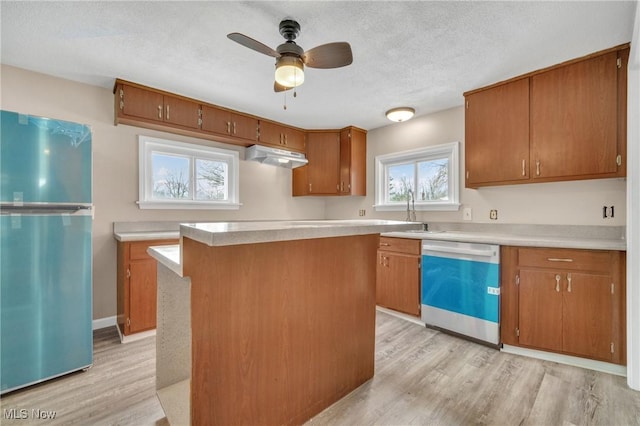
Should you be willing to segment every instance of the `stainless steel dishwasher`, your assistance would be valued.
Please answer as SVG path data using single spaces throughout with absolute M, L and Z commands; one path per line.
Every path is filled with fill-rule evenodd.
M 499 345 L 499 296 L 500 292 L 499 261 L 499 245 L 429 240 L 422 240 L 422 248 L 421 301 L 422 305 L 421 318 L 426 325 L 453 332 L 494 345 Z

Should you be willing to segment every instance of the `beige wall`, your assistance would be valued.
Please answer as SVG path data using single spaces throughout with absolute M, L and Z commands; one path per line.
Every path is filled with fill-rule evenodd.
M 112 222 L 157 220 L 180 221 L 184 220 L 327 219 L 358 218 L 358 209 L 366 209 L 366 218 L 405 219 L 405 212 L 375 212 L 372 206 L 374 202 L 374 159 L 377 155 L 454 141 L 461 141 L 461 183 L 464 166 L 464 110 L 460 107 L 369 131 L 367 146 L 367 197 L 291 197 L 291 174 L 289 170 L 244 161 L 240 161 L 240 201 L 244 204 L 238 211 L 174 210 L 140 210 L 135 203 L 138 197 L 138 154 L 137 136 L 141 134 L 180 141 L 216 145 L 216 143 L 123 125 L 113 126 L 113 96 L 110 90 L 78 83 L 3 65 L 1 69 L 0 107 L 4 109 L 89 124 L 93 128 L 95 217 L 94 226 L 94 319 L 116 315 L 116 246 L 112 234 Z M 626 181 L 621 179 L 598 180 L 496 187 L 475 190 L 461 189 L 461 203 L 473 209 L 473 223 L 492 223 L 488 218 L 489 209 L 497 209 L 500 215 L 497 223 L 597 225 L 624 226 L 626 221 Z M 418 220 L 429 222 L 462 222 L 462 209 L 457 212 L 418 212 Z M 607 220 L 601 218 L 602 205 L 615 205 L 616 218 Z M 223 147 L 243 151 L 230 145 L 218 144 Z
M 141 134 L 179 141 L 215 145 L 240 150 L 242 160 L 244 149 L 171 134 L 122 125 L 114 126 L 113 95 L 110 90 L 78 83 L 3 65 L 1 69 L 1 80 L 0 105 L 2 109 L 72 121 L 90 125 L 93 132 L 93 153 L 94 165 L 93 180 L 95 213 L 93 247 L 94 252 L 93 295 L 93 319 L 110 317 L 116 315 L 116 246 L 112 231 L 113 222 L 159 220 L 175 221 L 190 220 L 208 221 L 217 220 L 276 219 L 321 219 L 325 217 L 325 202 L 321 198 L 291 198 L 291 170 L 244 161 L 240 161 L 240 200 L 244 205 L 237 211 L 189 210 L 140 210 L 135 203 L 138 198 L 138 147 L 137 136 Z
M 624 226 L 626 219 L 626 181 L 622 179 L 602 179 L 582 181 L 517 185 L 482 188 L 477 190 L 461 188 L 460 201 L 463 207 L 472 207 L 473 223 L 548 224 Z M 374 199 L 374 160 L 376 155 L 384 154 L 455 141 L 460 141 L 460 182 L 464 183 L 464 111 L 461 106 L 430 115 L 418 117 L 403 123 L 394 124 L 369 131 L 367 139 L 367 196 L 335 199 L 328 199 L 326 210 L 327 218 L 358 218 L 358 209 L 366 209 L 366 217 L 403 220 L 406 216 L 405 212 L 377 212 L 373 209 Z M 426 222 L 462 222 L 462 208 L 456 212 L 417 212 L 417 219 Z M 603 205 L 615 205 L 615 218 L 606 220 L 601 217 Z M 498 209 L 498 221 L 489 220 L 490 209 Z

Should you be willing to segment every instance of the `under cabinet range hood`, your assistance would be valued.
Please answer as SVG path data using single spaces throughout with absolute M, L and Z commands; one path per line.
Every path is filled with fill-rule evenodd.
M 271 165 L 283 167 L 291 169 L 302 166 L 307 164 L 308 162 L 304 154 L 275 148 L 258 145 L 252 145 L 246 149 L 246 155 L 245 159 Z

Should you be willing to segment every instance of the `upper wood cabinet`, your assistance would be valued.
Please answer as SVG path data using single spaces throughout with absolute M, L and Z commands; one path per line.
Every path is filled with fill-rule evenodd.
M 465 165 L 467 186 L 477 186 L 488 183 L 527 180 L 529 176 L 529 79 L 525 78 L 468 95 L 466 99 L 465 120 Z
M 307 147 L 306 152 L 309 163 L 305 166 L 299 167 L 293 170 L 292 192 L 294 196 L 311 195 L 366 195 L 366 131 L 353 127 L 349 127 L 338 131 L 311 131 L 307 133 Z
M 617 144 L 617 120 L 618 52 L 611 52 L 607 54 L 551 70 L 531 77 L 531 145 L 532 175 L 533 180 L 548 178 L 565 177 L 590 177 L 594 175 L 615 176 L 619 167 L 616 161 L 619 152 Z
M 131 85 L 125 84 L 118 84 L 116 96 L 120 99 L 116 103 L 116 117 L 126 117 L 145 120 L 193 129 L 199 129 L 199 113 L 200 105 L 196 102 L 183 98 L 145 89 Z
M 202 105 L 201 120 L 201 129 L 204 131 L 245 140 L 255 143 L 258 139 L 259 124 L 259 120 L 253 117 L 237 113 L 224 109 L 206 105 Z
M 299 167 L 293 170 L 293 195 L 338 195 L 339 187 L 340 159 L 340 131 L 330 131 L 328 132 L 309 132 L 307 135 L 307 143 L 306 156 L 309 163 L 305 166 Z
M 353 127 L 344 128 L 340 133 L 340 195 L 349 195 L 366 196 L 366 131 Z
M 260 120 L 259 143 L 276 147 L 292 151 L 305 152 L 305 132 L 301 130 L 264 120 Z
M 599 178 L 622 177 L 626 175 L 626 89 L 629 48 L 626 44 L 491 86 L 465 93 L 465 181 L 467 187 Z
M 501 313 L 501 339 L 503 343 L 562 353 L 625 365 L 625 253 L 616 251 L 582 250 L 546 248 L 503 247 L 501 253 L 502 262 Z

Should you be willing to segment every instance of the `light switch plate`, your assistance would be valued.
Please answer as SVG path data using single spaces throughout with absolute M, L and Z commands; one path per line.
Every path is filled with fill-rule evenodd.
M 467 207 L 463 209 L 463 220 L 467 221 L 471 221 L 472 219 L 472 208 L 468 207 Z

